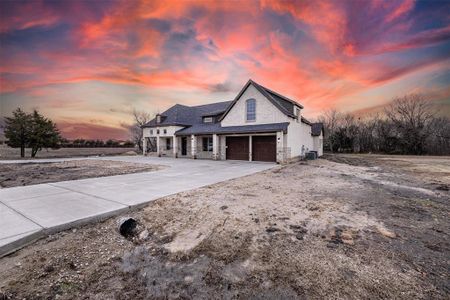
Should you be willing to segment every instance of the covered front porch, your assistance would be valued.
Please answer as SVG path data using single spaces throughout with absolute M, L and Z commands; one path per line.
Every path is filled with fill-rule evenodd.
M 220 160 L 220 145 L 219 136 L 215 133 L 210 135 L 195 135 L 183 136 L 161 137 L 160 136 L 154 137 L 156 145 L 156 152 L 157 156 L 162 157 L 188 158 L 201 159 L 207 159 Z M 144 139 L 144 149 L 146 148 L 146 144 L 151 141 Z M 144 155 L 146 154 L 144 150 Z

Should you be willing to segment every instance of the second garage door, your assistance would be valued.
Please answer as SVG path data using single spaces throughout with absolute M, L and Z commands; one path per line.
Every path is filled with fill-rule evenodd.
M 252 160 L 258 161 L 276 162 L 276 136 L 252 136 Z
M 235 160 L 248 160 L 249 158 L 249 139 L 248 135 L 243 137 L 226 137 L 226 159 Z

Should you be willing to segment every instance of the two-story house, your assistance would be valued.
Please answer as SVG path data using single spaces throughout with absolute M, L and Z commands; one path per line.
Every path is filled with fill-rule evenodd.
M 309 151 L 316 151 L 320 157 L 323 152 L 323 127 L 321 123 L 311 123 L 302 116 L 302 105 L 253 81 L 249 80 L 233 101 L 222 102 L 196 106 L 186 106 L 178 104 L 159 114 L 152 120 L 143 126 L 143 133 L 144 155 L 150 138 L 156 143 L 157 155 L 162 156 L 197 158 L 207 158 L 217 160 L 233 160 L 266 161 L 283 163 L 295 158 L 302 157 Z

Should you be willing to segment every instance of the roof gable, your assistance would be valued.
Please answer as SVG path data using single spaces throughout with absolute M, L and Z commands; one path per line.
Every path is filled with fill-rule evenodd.
M 262 86 L 250 79 L 244 86 L 235 98 L 228 107 L 227 109 L 220 118 L 219 121 L 222 121 L 225 117 L 230 111 L 250 85 L 252 85 L 265 97 L 277 108 L 283 113 L 289 117 L 296 118 L 296 116 L 294 113 L 294 105 L 296 105 L 303 109 L 303 106 L 290 99 L 275 92 Z

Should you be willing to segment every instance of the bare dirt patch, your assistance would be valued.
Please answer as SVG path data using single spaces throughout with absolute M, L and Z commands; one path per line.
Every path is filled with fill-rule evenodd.
M 363 163 L 340 163 L 324 160 L 292 164 L 245 177 L 160 199 L 131 214 L 139 222 L 140 230 L 149 232 L 126 239 L 116 231 L 117 217 L 98 224 L 60 233 L 38 242 L 2 259 L 0 266 L 0 289 L 10 298 L 50 298 L 141 299 L 187 298 L 191 299 L 244 298 L 268 299 L 329 298 L 354 299 L 403 299 L 448 298 L 450 288 L 449 284 L 450 230 L 448 192 L 432 188 L 418 176 L 413 183 L 402 179 L 410 173 L 402 167 L 389 168 L 370 156 L 363 158 L 357 156 L 356 160 L 365 159 Z
M 132 148 L 108 148 L 71 148 L 49 149 L 44 149 L 38 152 L 35 159 L 46 158 L 56 158 L 77 157 L 98 156 L 121 155 L 128 154 L 133 155 L 136 149 Z M 23 159 L 30 159 L 31 153 L 31 149 L 27 147 L 25 154 L 25 158 L 20 157 L 20 148 L 12 148 L 5 145 L 0 145 L 0 160 Z
M 144 172 L 155 171 L 162 168 L 161 166 L 134 163 L 118 161 L 106 160 L 84 159 L 86 160 L 77 160 L 58 162 L 41 162 L 0 164 L 0 187 L 4 188 L 7 187 L 22 186 L 43 183 L 98 177 Z

